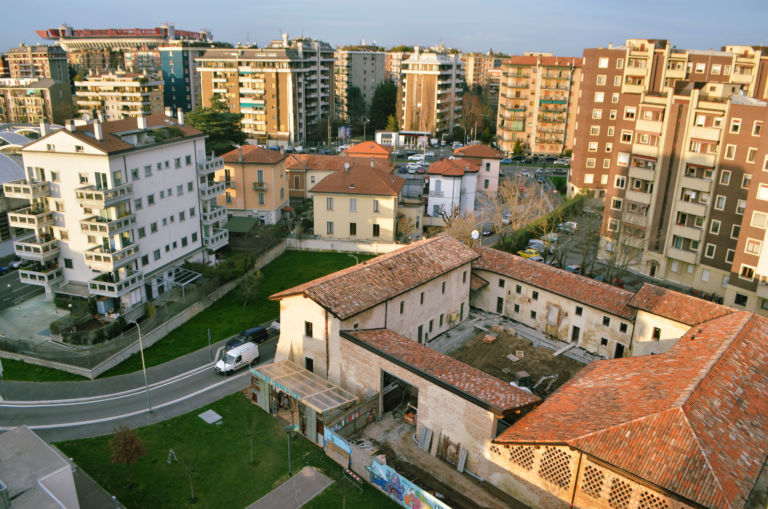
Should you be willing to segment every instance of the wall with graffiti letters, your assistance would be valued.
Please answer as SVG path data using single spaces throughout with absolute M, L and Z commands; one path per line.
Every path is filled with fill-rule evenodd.
M 433 496 L 399 474 L 389 466 L 381 464 L 374 460 L 368 468 L 370 475 L 371 483 L 404 507 L 408 509 L 451 509 L 449 505 L 444 504 Z

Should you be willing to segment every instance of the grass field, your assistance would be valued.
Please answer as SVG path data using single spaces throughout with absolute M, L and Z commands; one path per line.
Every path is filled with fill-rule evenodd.
M 352 256 L 342 253 L 287 251 L 262 269 L 263 277 L 259 297 L 244 307 L 241 295 L 237 288 L 227 294 L 204 311 L 171 332 L 159 342 L 144 351 L 147 367 L 158 365 L 204 347 L 208 345 L 207 328 L 211 329 L 212 341 L 218 341 L 255 325 L 277 318 L 279 314 L 279 303 L 268 299 L 269 295 L 352 265 L 356 262 Z M 81 377 L 57 370 L 36 367 L 20 362 L 3 360 L 3 379 L 21 381 L 63 381 L 84 380 Z M 136 354 L 120 364 L 102 374 L 101 378 L 135 372 L 141 369 L 140 356 Z M 369 255 L 355 255 L 361 261 L 369 259 Z
M 217 508 L 246 507 L 288 478 L 287 436 L 281 424 L 264 411 L 249 402 L 243 394 L 236 393 L 198 410 L 167 421 L 135 430 L 148 452 L 133 466 L 111 464 L 110 436 L 63 442 L 55 444 L 108 491 L 115 496 L 128 508 L 152 507 L 175 508 Z M 316 509 L 334 509 L 342 507 L 394 508 L 400 507 L 368 484 L 361 493 L 346 483 L 337 482 L 307 506 Z M 341 467 L 327 457 L 320 448 L 298 435 L 291 442 L 291 463 L 294 474 L 307 465 L 314 466 L 333 479 L 338 481 L 342 475 Z M 223 417 L 221 425 L 207 424 L 197 415 L 210 408 Z M 174 450 L 179 461 L 167 463 L 170 448 Z M 253 432 L 254 463 L 250 462 L 250 437 Z M 190 475 L 196 499 L 191 500 Z

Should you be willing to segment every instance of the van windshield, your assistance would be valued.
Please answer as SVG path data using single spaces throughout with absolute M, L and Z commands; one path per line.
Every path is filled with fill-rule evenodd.
M 227 354 L 225 358 L 225 363 L 230 364 L 234 364 L 236 361 L 236 357 L 230 354 Z

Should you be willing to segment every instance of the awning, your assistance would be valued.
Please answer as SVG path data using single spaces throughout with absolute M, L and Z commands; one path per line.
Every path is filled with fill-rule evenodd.
M 294 208 L 290 206 L 286 205 L 287 206 L 283 206 L 281 210 L 287 212 L 294 212 Z
M 288 394 L 303 404 L 322 414 L 345 405 L 353 403 L 358 399 L 355 395 L 331 383 L 326 379 L 301 367 L 288 360 L 276 362 L 251 369 L 251 373 L 276 388 Z

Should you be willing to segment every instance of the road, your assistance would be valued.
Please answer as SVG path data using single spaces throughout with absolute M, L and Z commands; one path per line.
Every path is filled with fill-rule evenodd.
M 5 309 L 34 295 L 44 291 L 42 287 L 20 283 L 18 271 L 11 271 L 0 277 L 0 310 Z
M 110 434 L 119 425 L 139 427 L 158 422 L 189 412 L 247 387 L 250 382 L 249 372 L 246 368 L 231 376 L 225 377 L 216 373 L 207 348 L 148 370 L 149 390 L 152 412 L 148 412 L 147 396 L 141 372 L 94 381 L 59 383 L 39 383 L 5 382 L 3 390 L 7 400 L 0 402 L 0 432 L 19 425 L 26 425 L 50 442 Z M 260 355 L 257 365 L 269 363 L 274 359 L 277 337 L 260 344 Z

